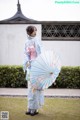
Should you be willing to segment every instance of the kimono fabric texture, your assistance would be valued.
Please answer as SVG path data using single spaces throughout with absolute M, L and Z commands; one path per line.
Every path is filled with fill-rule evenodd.
M 42 45 L 41 47 L 40 41 L 39 41 L 35 38 L 29 37 L 27 42 L 25 44 L 25 52 L 24 50 L 25 58 L 23 67 L 24 71 L 27 70 L 26 79 L 28 82 L 28 109 L 31 109 L 36 110 L 40 108 L 44 103 L 44 96 L 42 88 L 41 90 L 39 90 L 37 89 L 33 91 L 33 89 L 30 82 L 30 73 L 32 61 L 33 63 L 37 57 L 41 52 Z M 30 62 L 30 66 L 28 67 L 26 67 L 27 62 Z

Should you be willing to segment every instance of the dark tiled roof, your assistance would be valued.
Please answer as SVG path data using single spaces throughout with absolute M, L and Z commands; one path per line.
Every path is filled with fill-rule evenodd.
M 10 18 L 0 21 L 0 23 L 36 23 L 38 21 L 31 19 L 30 19 L 23 15 L 21 8 L 21 6 L 19 2 L 19 0 L 18 0 L 17 9 L 17 11 L 15 15 Z

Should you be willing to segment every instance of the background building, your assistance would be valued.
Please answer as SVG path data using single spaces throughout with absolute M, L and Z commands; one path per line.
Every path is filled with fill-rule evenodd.
M 17 7 L 17 11 L 15 15 L 12 17 L 8 19 L 0 21 L 0 65 L 22 65 L 23 63 L 24 45 L 27 38 L 26 33 L 26 27 L 31 24 L 36 26 L 38 30 L 37 35 L 38 38 L 41 39 L 43 44 L 48 51 L 48 49 L 56 51 L 61 57 L 63 67 L 64 66 L 80 66 L 80 22 L 74 21 L 75 22 L 67 21 L 61 21 L 63 22 L 55 21 L 52 22 L 48 21 L 38 21 L 31 19 L 28 18 L 23 15 L 19 1 L 18 2 Z

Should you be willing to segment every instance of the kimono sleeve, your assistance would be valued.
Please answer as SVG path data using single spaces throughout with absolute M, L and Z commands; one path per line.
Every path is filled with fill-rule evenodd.
M 24 54 L 24 55 L 23 67 L 24 73 L 27 69 L 27 67 L 26 66 L 28 61 L 29 63 L 30 59 L 30 54 L 28 48 L 29 47 L 27 43 L 25 43 Z
M 37 53 L 38 55 L 42 53 L 44 50 L 41 40 L 38 40 L 37 43 L 37 48 L 36 46 L 37 50 Z

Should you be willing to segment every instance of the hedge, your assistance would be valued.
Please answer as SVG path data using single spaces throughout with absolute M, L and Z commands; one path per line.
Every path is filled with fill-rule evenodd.
M 56 80 L 56 85 L 53 84 L 51 87 L 52 89 L 52 87 L 61 88 L 75 88 L 80 89 L 80 66 L 72 67 L 66 66 L 68 67 L 62 67 L 61 71 L 57 79 Z
M 17 88 L 22 87 L 26 87 L 27 85 L 25 78 L 25 75 L 21 66 L 0 66 L 0 87 L 10 87 L 14 88 L 19 87 Z
M 27 82 L 25 78 L 25 72 L 24 74 L 22 66 L 0 66 L 0 87 L 4 87 L 19 88 L 26 88 L 27 86 Z M 49 88 L 75 88 L 79 89 L 80 87 L 80 66 L 74 67 L 68 67 L 70 66 L 64 67 L 64 65 L 61 69 L 61 71 L 59 75 L 56 80 L 56 84 L 52 84 Z

